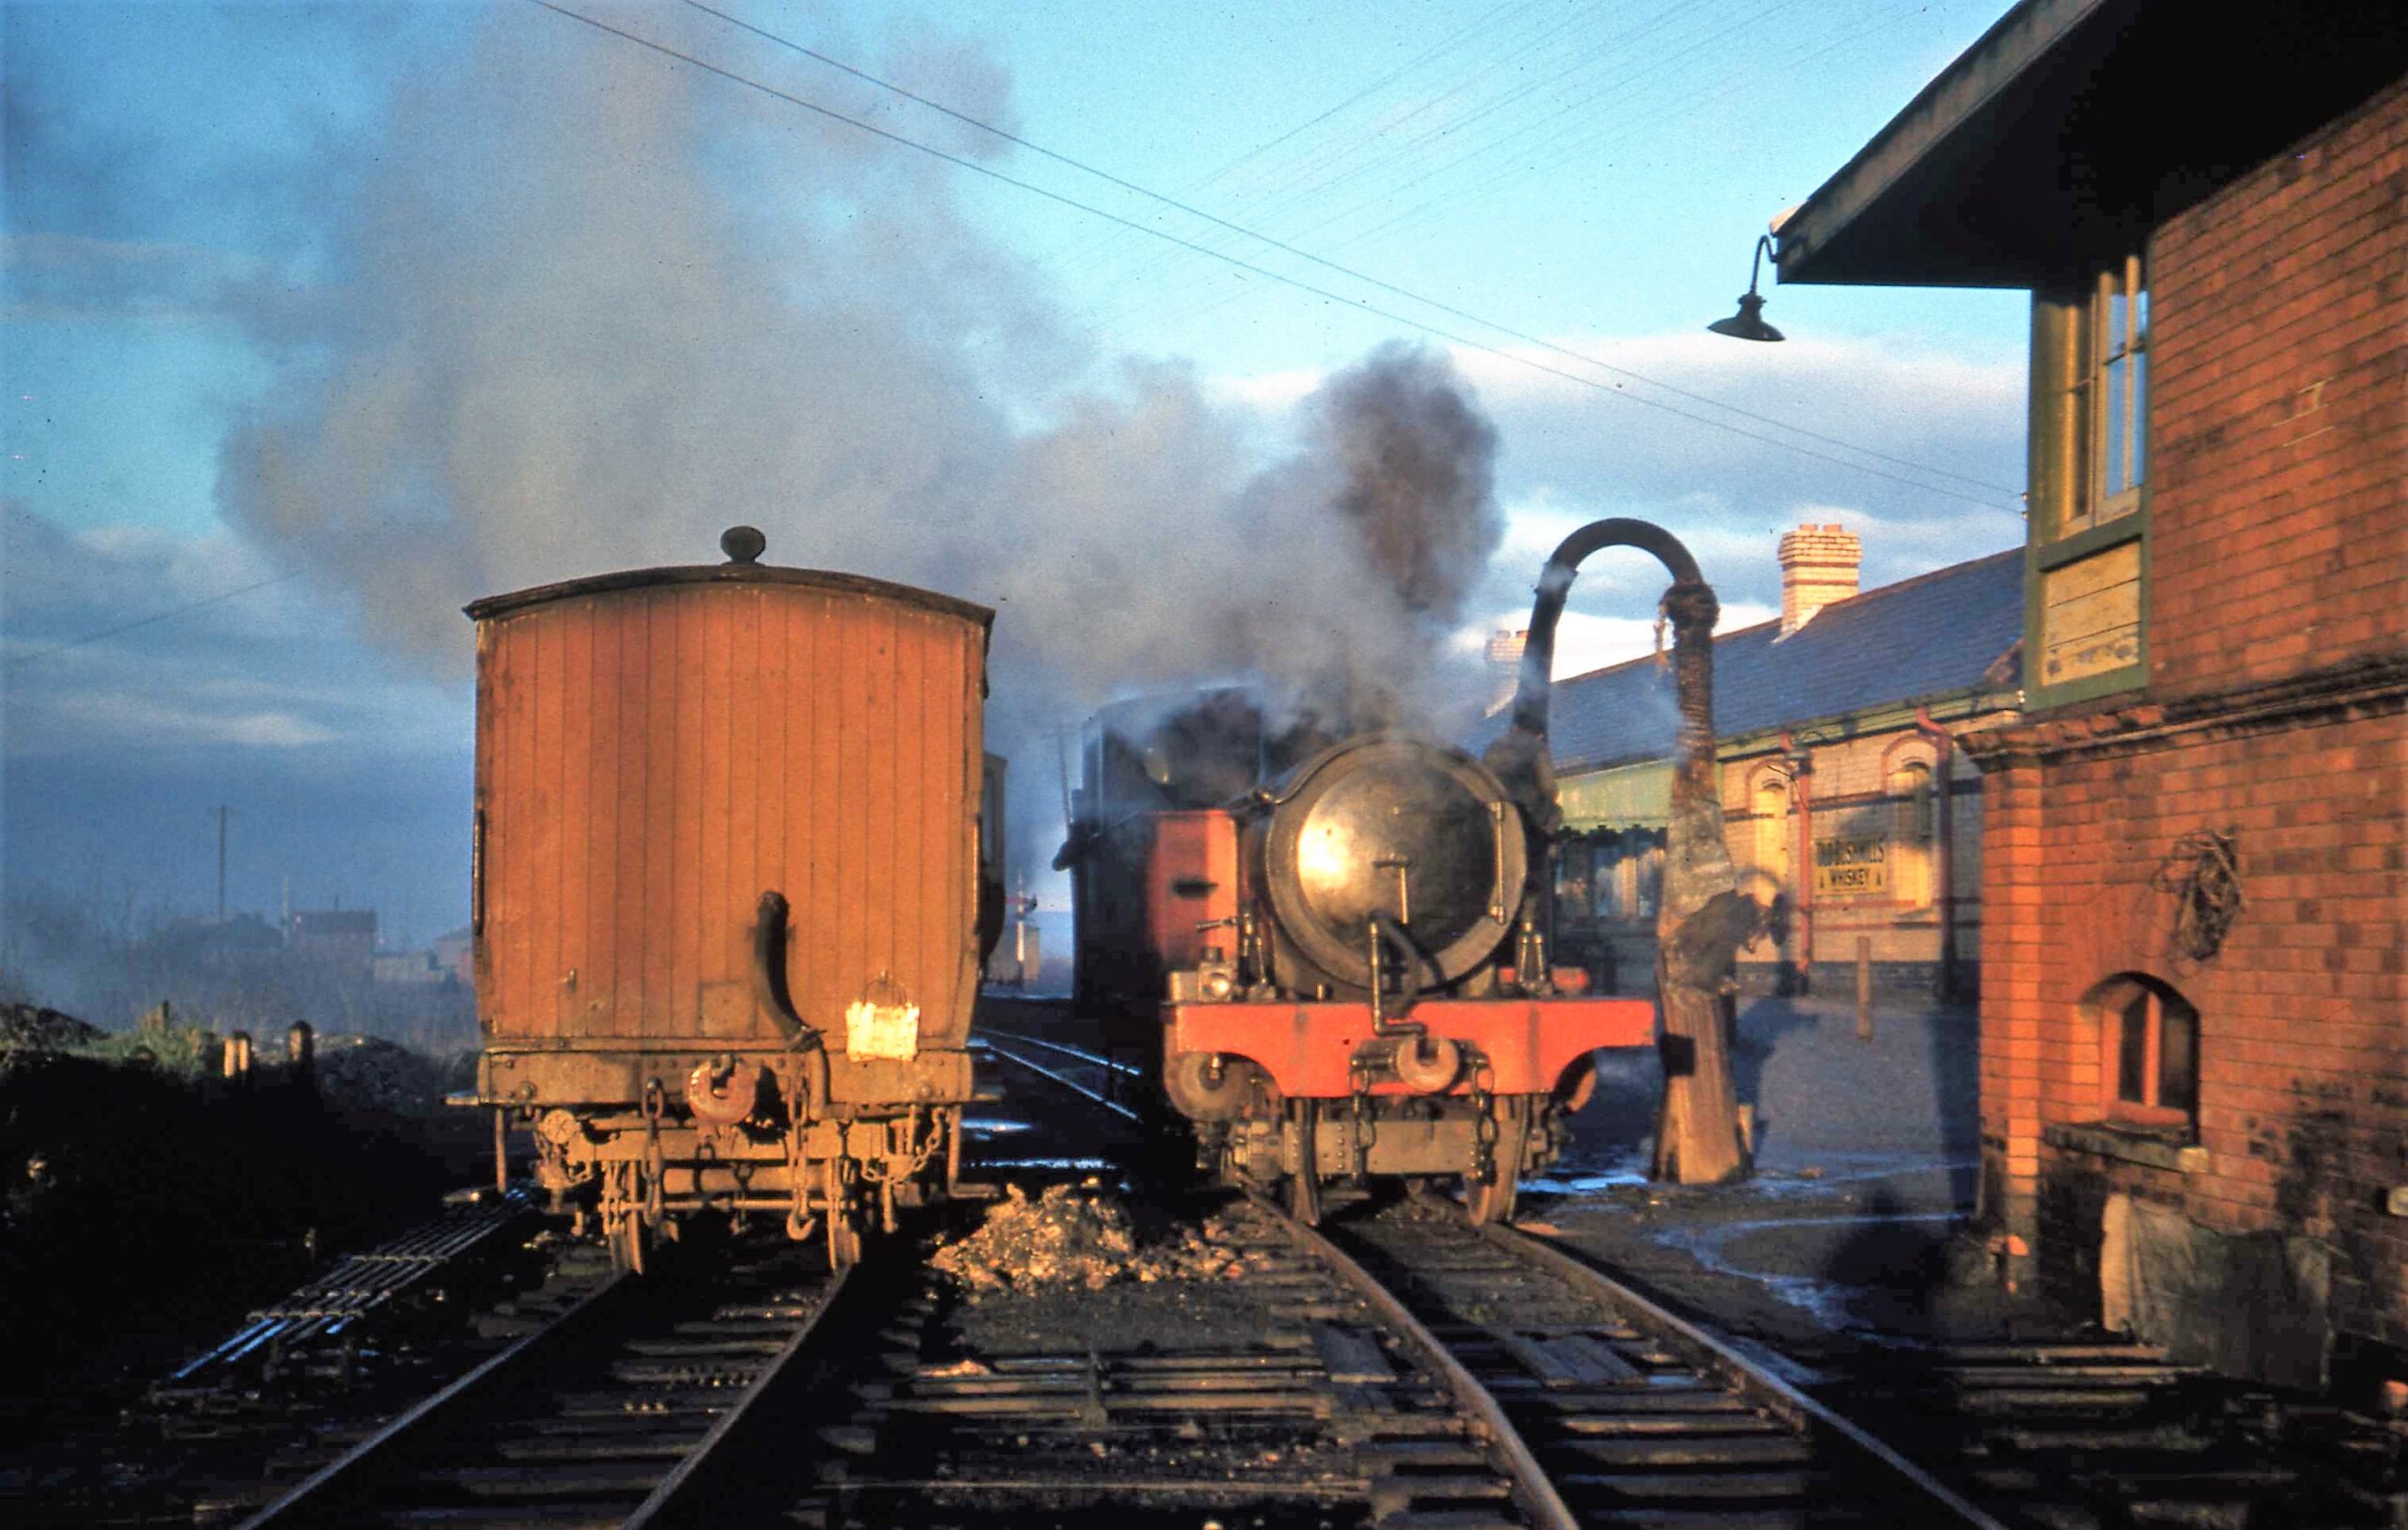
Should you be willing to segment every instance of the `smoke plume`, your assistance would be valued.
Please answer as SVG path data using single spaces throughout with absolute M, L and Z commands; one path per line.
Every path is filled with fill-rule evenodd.
M 1360 365 L 1333 378 L 1316 396 L 1311 412 L 1317 436 L 1343 465 L 1347 481 L 1334 507 L 1355 524 L 1369 556 L 1409 610 L 1448 623 L 1460 617 L 1464 601 L 1503 537 L 1503 515 L 1493 496 L 1497 433 L 1474 403 L 1450 361 L 1436 352 L 1391 340 Z
M 1158 362 L 1101 363 L 1018 267 L 967 227 L 955 197 L 957 171 L 566 24 L 546 30 L 515 10 L 486 22 L 466 60 L 399 87 L 374 142 L 326 150 L 322 292 L 265 308 L 256 337 L 283 361 L 283 386 L 225 449 L 219 493 L 226 513 L 349 594 L 374 634 L 455 675 L 471 662 L 466 600 L 564 577 L 640 565 L 713 561 L 721 528 L 749 521 L 768 533 L 768 562 L 838 569 L 914 583 L 996 607 L 990 737 L 1021 759 L 1022 856 L 1048 854 L 1054 732 L 1117 694 L 1257 676 L 1303 693 L 1339 674 L 1425 713 L 1448 699 L 1434 643 L 1497 544 L 1493 432 L 1443 355 L 1388 345 L 1305 402 L 1296 452 L 1266 463 L 1253 420 L 1212 402 L 1188 368 Z M 960 50 L 900 48 L 880 71 L 991 120 L 1009 117 L 1001 73 Z M 958 127 L 949 152 L 992 153 Z M 631 12 L 634 30 L 659 31 L 656 10 Z

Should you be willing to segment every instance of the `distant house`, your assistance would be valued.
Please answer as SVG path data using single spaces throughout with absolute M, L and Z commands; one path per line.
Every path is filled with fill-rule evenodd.
M 2408 5 L 2327 0 L 2208 9 L 2162 0 L 2024 0 L 1945 70 L 1780 227 L 1782 282 L 2022 289 L 2032 293 L 2024 717 L 1966 740 L 1984 768 L 1988 972 L 1981 1017 L 1982 1205 L 2009 1272 L 2189 1359 L 2281 1382 L 2332 1382 L 2368 1402 L 2408 1367 Z
M 2013 715 L 2019 700 L 2014 667 L 2023 623 L 2021 551 L 2002 552 L 1860 594 L 1861 542 L 1852 532 L 1829 525 L 1801 527 L 1780 539 L 1784 614 L 1778 620 L 1718 636 L 1715 645 L 1715 724 L 1730 851 L 1745 891 L 1790 910 L 1785 938 L 1740 954 L 1740 983 L 1751 992 L 1851 986 L 1858 939 L 1867 939 L 1879 986 L 1921 993 L 1976 991 L 1981 956 L 1980 779 L 1953 740 L 1967 726 Z M 1562 960 L 1589 965 L 1619 991 L 1647 991 L 1653 981 L 1656 905 L 1669 810 L 1675 715 L 1669 663 L 1642 657 L 1556 684 L 1549 740 L 1570 841 L 1559 860 L 1555 943 Z
M 431 986 L 444 981 L 451 975 L 439 967 L 431 952 L 377 953 L 371 960 L 371 978 L 375 984 L 388 986 Z
M 367 976 L 376 954 L 377 920 L 373 910 L 295 911 L 290 916 L 286 937 L 287 951 L 294 956 Z
M 464 986 L 473 986 L 473 931 L 471 926 L 464 926 L 437 938 L 430 944 L 433 962 L 447 977 Z

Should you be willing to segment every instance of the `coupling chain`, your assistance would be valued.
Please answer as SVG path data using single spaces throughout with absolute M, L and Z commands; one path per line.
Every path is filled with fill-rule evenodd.
M 642 1097 L 642 1112 L 646 1124 L 643 1167 L 644 1184 L 641 1187 L 646 1221 L 658 1227 L 664 1215 L 665 1154 L 660 1135 L 661 1124 L 666 1110 L 665 1092 L 658 1078 L 647 1080 Z

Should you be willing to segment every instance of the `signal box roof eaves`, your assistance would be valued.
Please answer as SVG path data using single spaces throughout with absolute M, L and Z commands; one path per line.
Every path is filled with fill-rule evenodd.
M 572 579 L 481 598 L 463 607 L 468 618 L 481 623 L 556 601 L 647 588 L 719 584 L 770 584 L 809 586 L 831 593 L 884 599 L 974 622 L 983 630 L 990 629 L 995 614 L 991 608 L 919 588 L 852 574 L 732 561 L 718 564 L 672 566 L 617 572 Z
M 2140 249 L 2149 230 L 2369 98 L 2408 71 L 2408 7 L 2398 0 L 2260 0 L 2212 8 L 2171 0 L 2022 0 L 1943 71 L 1778 228 L 1776 261 L 1781 283 L 2028 289 L 2058 284 Z

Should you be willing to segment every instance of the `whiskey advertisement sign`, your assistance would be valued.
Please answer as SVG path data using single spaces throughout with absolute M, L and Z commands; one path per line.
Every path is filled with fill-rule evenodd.
M 1887 838 L 1880 836 L 1853 836 L 1820 839 L 1814 843 L 1814 891 L 1816 896 L 1885 893 L 1888 890 Z

